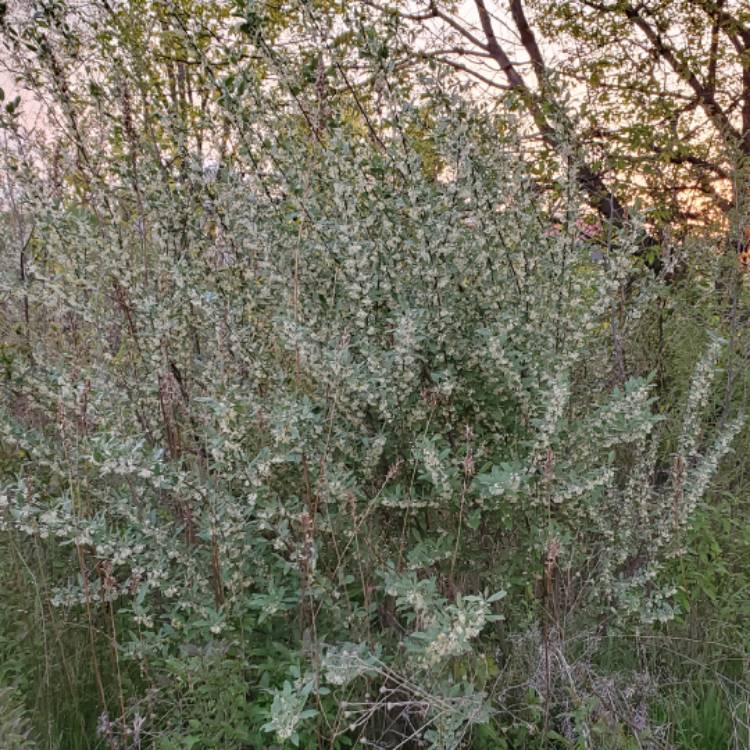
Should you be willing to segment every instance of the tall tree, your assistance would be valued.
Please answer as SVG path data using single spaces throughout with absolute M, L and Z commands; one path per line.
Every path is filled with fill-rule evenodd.
M 593 207 L 604 217 L 620 225 L 628 215 L 630 204 L 639 199 L 649 210 L 653 233 L 644 243 L 660 244 L 680 221 L 707 223 L 718 218 L 733 226 L 730 242 L 737 252 L 746 249 L 741 223 L 747 194 L 747 164 L 750 157 L 750 8 L 743 2 L 664 0 L 625 2 L 510 0 L 506 3 L 475 0 L 461 4 L 428 0 L 418 7 L 364 0 L 369 6 L 381 9 L 425 30 L 422 55 L 447 64 L 501 96 L 512 96 L 527 113 L 545 147 L 557 153 L 573 150 L 579 161 L 578 180 Z

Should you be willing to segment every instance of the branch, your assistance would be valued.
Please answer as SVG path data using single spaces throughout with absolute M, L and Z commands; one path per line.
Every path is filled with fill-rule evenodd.
M 727 115 L 716 101 L 711 90 L 702 84 L 696 75 L 687 64 L 679 60 L 675 51 L 664 41 L 662 37 L 632 5 L 628 4 L 611 9 L 616 11 L 621 8 L 625 15 L 631 23 L 642 31 L 651 43 L 655 52 L 666 61 L 683 82 L 691 88 L 701 103 L 701 107 L 722 136 L 731 138 L 738 142 L 741 140 L 740 135 L 732 125 Z
M 433 0 L 430 5 L 436 16 L 481 50 L 488 52 L 510 84 L 502 89 L 514 91 L 519 94 L 544 143 L 553 150 L 559 150 L 561 146 L 557 132 L 548 119 L 536 93 L 532 91 L 499 41 L 484 0 L 474 0 L 485 41 L 481 40 L 453 17 L 438 8 Z M 588 197 L 589 204 L 607 220 L 618 226 L 623 226 L 628 221 L 628 210 L 619 198 L 607 187 L 601 174 L 583 162 L 577 172 L 577 183 Z M 542 76 L 544 62 L 532 31 L 529 26 L 519 0 L 511 0 L 514 6 L 514 19 L 531 58 L 537 80 Z M 441 59 L 445 63 L 472 75 L 490 85 L 498 87 L 497 83 L 484 77 L 460 63 Z M 660 244 L 659 240 L 646 232 L 641 239 L 641 246 L 644 250 Z M 657 273 L 662 265 L 658 258 L 648 264 Z
M 492 55 L 488 52 L 484 52 L 464 47 L 451 47 L 447 48 L 430 50 L 429 56 L 449 54 L 461 55 L 469 57 L 476 57 L 492 59 Z
M 697 0 L 697 4 L 699 4 L 705 12 L 713 17 L 717 20 L 719 27 L 725 34 L 740 55 L 750 50 L 750 28 L 742 26 L 736 18 L 729 13 L 723 10 L 724 0 L 715 3 L 711 2 L 704 2 Z
M 490 52 L 493 57 L 508 80 L 511 87 L 527 94 L 530 92 L 525 82 L 500 44 L 495 34 L 491 19 L 485 5 L 484 0 L 475 0 L 475 4 L 479 15 L 481 25 L 487 41 L 483 48 Z
M 718 14 L 715 14 L 711 32 L 711 40 L 709 52 L 709 57 L 707 83 L 707 87 L 711 94 L 715 96 L 719 36 L 720 22 Z M 719 1 L 723 4 L 724 0 Z
M 545 72 L 546 68 L 542 54 L 536 40 L 536 37 L 527 20 L 523 7 L 522 0 L 511 0 L 510 5 L 513 18 L 519 32 L 522 44 L 529 55 L 535 74 L 538 83 L 541 87 L 544 82 Z
M 492 87 L 504 91 L 510 90 L 510 87 L 499 83 L 483 75 L 474 69 L 468 66 L 451 59 L 438 56 L 437 54 L 432 53 L 425 56 L 459 71 L 463 72 Z
M 730 175 L 721 167 L 704 159 L 689 154 L 669 155 L 665 155 L 665 149 L 654 148 L 654 153 L 661 158 L 666 158 L 669 163 L 678 165 L 683 164 L 687 164 L 705 171 L 711 172 L 719 178 L 726 180 L 730 180 Z
M 481 24 L 487 40 L 487 48 L 496 60 L 506 76 L 512 88 L 523 94 L 528 108 L 537 126 L 544 141 L 552 148 L 559 148 L 558 137 L 528 87 L 497 40 L 489 13 L 486 8 L 484 0 L 475 0 Z M 583 163 L 577 173 L 579 184 L 588 195 L 592 206 L 607 219 L 621 225 L 627 220 L 627 210 L 622 203 L 605 184 L 601 174 L 595 171 L 587 164 Z M 647 238 L 646 245 L 659 244 L 652 238 Z
M 453 17 L 438 9 L 434 4 L 435 16 L 441 19 L 455 30 L 462 36 L 481 49 L 486 51 L 491 52 L 487 44 L 484 43 L 470 31 L 457 22 Z
M 399 10 L 395 11 L 400 18 L 413 21 L 421 22 L 433 19 L 437 17 L 437 10 L 432 3 L 430 9 L 422 13 L 405 13 Z M 363 4 L 376 10 L 382 13 L 389 12 L 393 12 L 393 9 L 387 8 L 371 0 L 361 0 Z

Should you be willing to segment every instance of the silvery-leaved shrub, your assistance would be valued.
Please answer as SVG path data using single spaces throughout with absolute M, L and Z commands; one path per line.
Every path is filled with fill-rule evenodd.
M 48 602 L 108 643 L 95 657 L 132 676 L 129 703 L 101 693 L 119 724 L 106 721 L 106 741 L 137 731 L 179 740 L 202 730 L 184 706 L 212 713 L 223 669 L 237 687 L 215 740 L 225 748 L 288 741 L 310 748 L 320 737 L 379 740 L 389 748 L 419 737 L 434 748 L 455 747 L 504 707 L 504 694 L 492 688 L 513 637 L 535 637 L 539 661 L 531 660 L 523 684 L 550 700 L 535 671 L 542 661 L 563 673 L 564 624 L 584 630 L 670 618 L 670 590 L 658 577 L 661 562 L 680 551 L 683 532 L 741 422 L 731 423 L 704 448 L 699 431 L 719 342 L 698 366 L 686 406 L 684 435 L 665 479 L 658 469 L 661 421 L 649 372 L 622 373 L 617 364 L 612 299 L 630 291 L 617 337 L 634 331 L 659 282 L 637 267 L 641 228 L 585 230 L 587 213 L 574 186 L 575 160 L 551 167 L 551 187 L 541 187 L 512 111 L 492 112 L 470 100 L 438 70 L 405 89 L 363 39 L 363 56 L 383 101 L 369 118 L 362 104 L 291 85 L 300 62 L 250 41 L 276 76 L 229 78 L 199 44 L 191 52 L 211 73 L 211 111 L 228 135 L 209 170 L 191 141 L 169 141 L 173 121 L 128 125 L 126 66 L 100 73 L 119 110 L 76 148 L 103 155 L 86 185 L 54 183 L 39 169 L 16 169 L 13 191 L 32 231 L 22 281 L 10 261 L 1 265 L 0 287 L 15 339 L 5 376 L 0 441 L 15 459 L 3 482 L 2 531 L 35 541 L 56 559 Z M 330 61 L 328 87 L 347 87 Z M 74 175 L 75 147 L 62 155 Z

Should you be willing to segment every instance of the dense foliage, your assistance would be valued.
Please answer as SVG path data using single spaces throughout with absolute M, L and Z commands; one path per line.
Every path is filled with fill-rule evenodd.
M 657 273 L 642 251 L 649 225 L 636 212 L 604 223 L 593 216 L 569 126 L 559 125 L 552 155 L 529 147 L 519 100 L 490 104 L 439 63 L 401 67 L 389 50 L 403 31 L 397 16 L 362 4 L 133 2 L 37 3 L 32 13 L 8 9 L 2 30 L 19 82 L 40 97 L 47 126 L 33 131 L 15 100 L 3 112 L 5 185 L 0 273 L 2 392 L 0 407 L 0 587 L 9 605 L 0 615 L 0 730 L 20 747 L 93 748 L 431 747 L 536 748 L 742 747 L 747 741 L 747 577 L 734 580 L 750 539 L 742 512 L 747 499 L 743 312 L 748 304 L 741 265 L 726 253 L 726 232 L 739 232 L 743 216 L 668 247 L 681 260 Z M 715 604 L 717 623 L 699 628 L 705 600 Z

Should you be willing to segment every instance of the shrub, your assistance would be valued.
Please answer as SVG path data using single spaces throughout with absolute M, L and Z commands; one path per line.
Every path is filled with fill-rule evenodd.
M 661 565 L 681 550 L 685 531 L 741 421 L 704 440 L 700 428 L 722 342 L 714 339 L 694 373 L 676 454 L 666 466 L 659 446 L 661 421 L 650 372 L 624 372 L 621 345 L 654 301 L 660 282 L 638 268 L 640 227 L 592 231 L 573 184 L 574 162 L 556 167 L 552 189 L 542 192 L 530 171 L 512 113 L 490 114 L 447 82 L 431 81 L 418 107 L 400 89 L 390 89 L 377 136 L 342 106 L 327 102 L 326 126 L 311 139 L 290 91 L 258 80 L 243 81 L 252 108 L 226 87 L 213 104 L 232 126 L 238 146 L 211 172 L 188 150 L 168 164 L 155 157 L 134 168 L 115 131 L 97 131 L 107 145 L 101 169 L 81 193 L 46 181 L 37 169 L 20 170 L 15 188 L 25 221 L 33 224 L 23 280 L 4 262 L 0 283 L 16 331 L 6 346 L 6 384 L 0 433 L 7 461 L 2 506 L 3 529 L 35 539 L 43 550 L 53 587 L 49 602 L 86 630 L 101 706 L 100 735 L 114 749 L 152 738 L 158 747 L 265 747 L 271 742 L 405 745 L 419 740 L 434 748 L 456 747 L 474 732 L 493 738 L 498 722 L 529 742 L 539 728 L 573 742 L 609 727 L 621 740 L 645 727 L 641 700 L 626 685 L 603 688 L 589 653 L 609 627 L 666 621 L 674 615 L 670 586 L 657 578 Z

